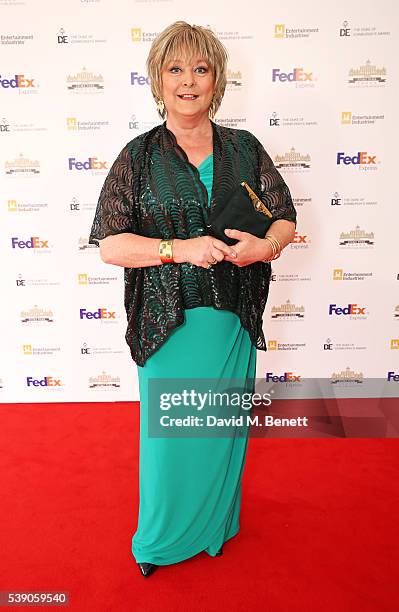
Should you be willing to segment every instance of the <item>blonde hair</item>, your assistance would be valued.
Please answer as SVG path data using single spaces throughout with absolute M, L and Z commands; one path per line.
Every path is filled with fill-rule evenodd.
M 151 85 L 151 92 L 156 102 L 162 100 L 162 71 L 165 65 L 187 53 L 189 61 L 198 56 L 205 61 L 213 72 L 215 83 L 215 91 L 209 111 L 212 118 L 219 108 L 224 95 L 227 79 L 227 65 L 228 57 L 227 50 L 210 29 L 201 26 L 191 25 L 183 21 L 177 21 L 162 31 L 152 43 L 147 60 L 147 70 Z M 166 108 L 161 111 L 158 107 L 158 112 L 164 120 L 166 114 Z

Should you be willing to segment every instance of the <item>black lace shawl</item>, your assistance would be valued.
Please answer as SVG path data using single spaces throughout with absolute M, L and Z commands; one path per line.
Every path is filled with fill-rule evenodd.
M 197 169 L 190 162 L 165 122 L 149 131 L 136 137 L 123 148 L 113 164 L 101 190 L 88 242 L 94 244 L 108 236 L 128 232 L 154 238 L 177 238 L 184 239 L 207 235 L 206 224 L 208 213 L 208 196 Z M 130 349 L 132 358 L 140 367 L 159 348 L 173 330 L 184 322 L 184 310 L 200 306 L 211 306 L 236 313 L 257 349 L 266 351 L 266 346 L 262 326 L 262 317 L 268 296 L 271 271 L 270 263 L 257 262 L 242 268 L 224 260 L 208 270 L 189 263 L 163 265 L 124 269 L 125 294 L 124 299 L 127 317 L 126 341 Z M 213 136 L 213 185 L 210 205 L 212 209 L 230 188 L 245 180 L 251 185 L 276 218 L 296 221 L 296 212 L 287 186 L 260 142 L 248 131 L 223 127 L 212 122 Z

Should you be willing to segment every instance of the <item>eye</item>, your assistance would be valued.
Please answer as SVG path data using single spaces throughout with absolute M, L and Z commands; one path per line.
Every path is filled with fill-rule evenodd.
M 208 67 L 206 66 L 200 66 L 196 68 L 197 72 L 198 70 L 200 74 L 204 74 L 208 72 Z
M 181 70 L 179 66 L 172 66 L 169 70 L 170 72 L 175 73 L 180 70 Z

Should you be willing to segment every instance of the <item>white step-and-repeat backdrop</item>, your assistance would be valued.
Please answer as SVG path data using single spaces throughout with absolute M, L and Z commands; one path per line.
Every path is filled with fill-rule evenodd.
M 72 0 L 64 3 L 47 0 L 0 0 L 1 271 L 1 400 L 7 402 L 42 402 L 138 399 L 137 373 L 124 338 L 126 323 L 123 301 L 123 268 L 102 264 L 97 248 L 87 243 L 99 191 L 113 160 L 125 143 L 158 123 L 144 64 L 153 38 L 166 26 L 179 19 L 211 27 L 229 50 L 228 88 L 216 119 L 222 125 L 250 130 L 261 140 L 289 185 L 298 213 L 297 237 L 276 262 L 263 326 L 270 350 L 258 353 L 257 376 L 318 377 L 355 380 L 370 377 L 399 382 L 398 199 L 395 179 L 398 108 L 396 3 L 392 0 L 339 2 L 325 7 L 321 2 L 288 0 L 277 4 L 253 0 L 235 6 L 228 2 L 168 0 Z M 106 310 L 112 317 L 84 316 Z

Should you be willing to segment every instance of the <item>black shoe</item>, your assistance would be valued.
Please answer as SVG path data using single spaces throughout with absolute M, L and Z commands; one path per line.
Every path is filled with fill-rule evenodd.
M 154 564 L 150 563 L 146 563 L 145 562 L 141 563 L 138 563 L 139 568 L 141 573 L 144 577 L 148 577 L 149 576 L 156 570 L 158 566 Z
M 215 556 L 221 556 L 223 553 L 223 545 L 218 552 L 217 552 Z

